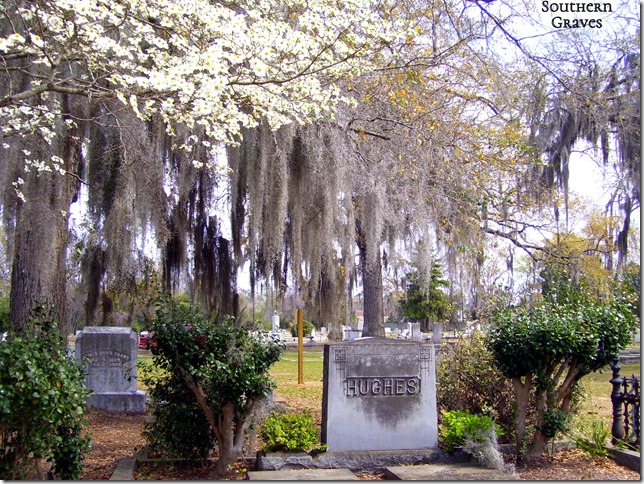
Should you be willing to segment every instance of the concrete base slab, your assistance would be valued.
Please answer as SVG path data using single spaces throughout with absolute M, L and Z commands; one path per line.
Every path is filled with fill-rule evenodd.
M 247 472 L 247 480 L 290 480 L 294 481 L 301 480 L 360 480 L 357 476 L 348 469 L 292 469 L 290 470 L 268 471 L 251 471 Z
M 141 413 L 146 413 L 146 393 L 138 390 L 133 392 L 117 392 L 95 393 L 90 394 L 87 398 L 88 407 L 103 410 L 110 412 Z
M 385 479 L 392 480 L 474 480 L 480 481 L 489 480 L 518 480 L 516 476 L 498 471 L 469 464 L 423 464 L 425 465 L 385 467 Z
M 283 453 L 279 452 L 266 454 L 260 451 L 257 455 L 256 464 L 256 470 L 267 471 L 284 469 L 307 468 L 317 468 L 322 469 L 345 468 L 352 470 L 373 469 L 381 469 L 388 466 L 413 465 L 435 463 L 469 462 L 471 458 L 468 454 L 460 452 L 450 455 L 439 449 L 428 449 L 424 450 L 359 451 L 331 452 L 321 452 L 313 456 L 303 452 L 295 453 Z

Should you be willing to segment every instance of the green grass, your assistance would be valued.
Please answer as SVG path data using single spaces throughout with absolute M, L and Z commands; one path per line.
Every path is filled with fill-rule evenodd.
M 298 410 L 309 410 L 316 414 L 321 413 L 322 399 L 323 355 L 323 350 L 316 348 L 306 349 L 303 354 L 303 384 L 298 384 L 298 354 L 296 349 L 288 349 L 283 352 L 281 359 L 270 368 L 270 375 L 277 385 L 275 392 L 284 398 L 290 406 Z
M 573 425 L 576 433 L 588 433 L 588 430 L 594 421 L 601 421 L 606 428 L 610 429 L 612 425 L 612 406 L 611 399 L 612 385 L 610 381 L 612 377 L 612 372 L 609 366 L 605 369 L 587 375 L 581 379 L 581 386 L 585 396 L 578 413 L 573 419 Z M 622 364 L 620 372 L 621 377 L 634 375 L 640 377 L 640 364 Z

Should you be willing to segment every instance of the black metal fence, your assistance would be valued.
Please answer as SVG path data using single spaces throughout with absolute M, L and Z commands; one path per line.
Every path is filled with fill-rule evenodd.
M 620 442 L 625 443 L 627 446 L 639 451 L 640 445 L 640 383 L 638 378 L 633 375 L 630 377 L 620 377 L 621 366 L 617 360 L 611 366 L 613 378 L 610 381 L 613 386 L 611 397 L 613 409 L 612 436 L 612 443 L 616 444 Z

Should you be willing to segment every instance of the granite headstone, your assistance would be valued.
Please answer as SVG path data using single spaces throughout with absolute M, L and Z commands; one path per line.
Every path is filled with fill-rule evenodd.
M 427 449 L 436 448 L 438 444 L 434 346 L 416 341 L 381 338 L 364 338 L 352 341 L 324 344 L 323 402 L 322 415 L 322 441 L 330 451 Z
M 114 412 L 145 413 L 145 393 L 137 389 L 137 356 L 138 336 L 128 327 L 117 327 L 101 326 L 84 328 L 76 338 L 75 351 L 78 362 L 84 367 L 86 374 L 85 381 L 88 388 L 92 391 L 87 400 L 90 407 Z

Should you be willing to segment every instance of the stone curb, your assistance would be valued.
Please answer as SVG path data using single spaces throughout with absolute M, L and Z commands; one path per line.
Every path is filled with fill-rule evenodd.
M 116 480 L 121 481 L 130 480 L 134 480 L 133 474 L 137 464 L 136 459 L 120 459 L 112 475 L 109 480 Z
M 632 450 L 626 449 L 620 449 L 613 447 L 608 447 L 607 449 L 613 459 L 618 463 L 625 466 L 632 470 L 640 472 L 641 464 L 641 454 Z

